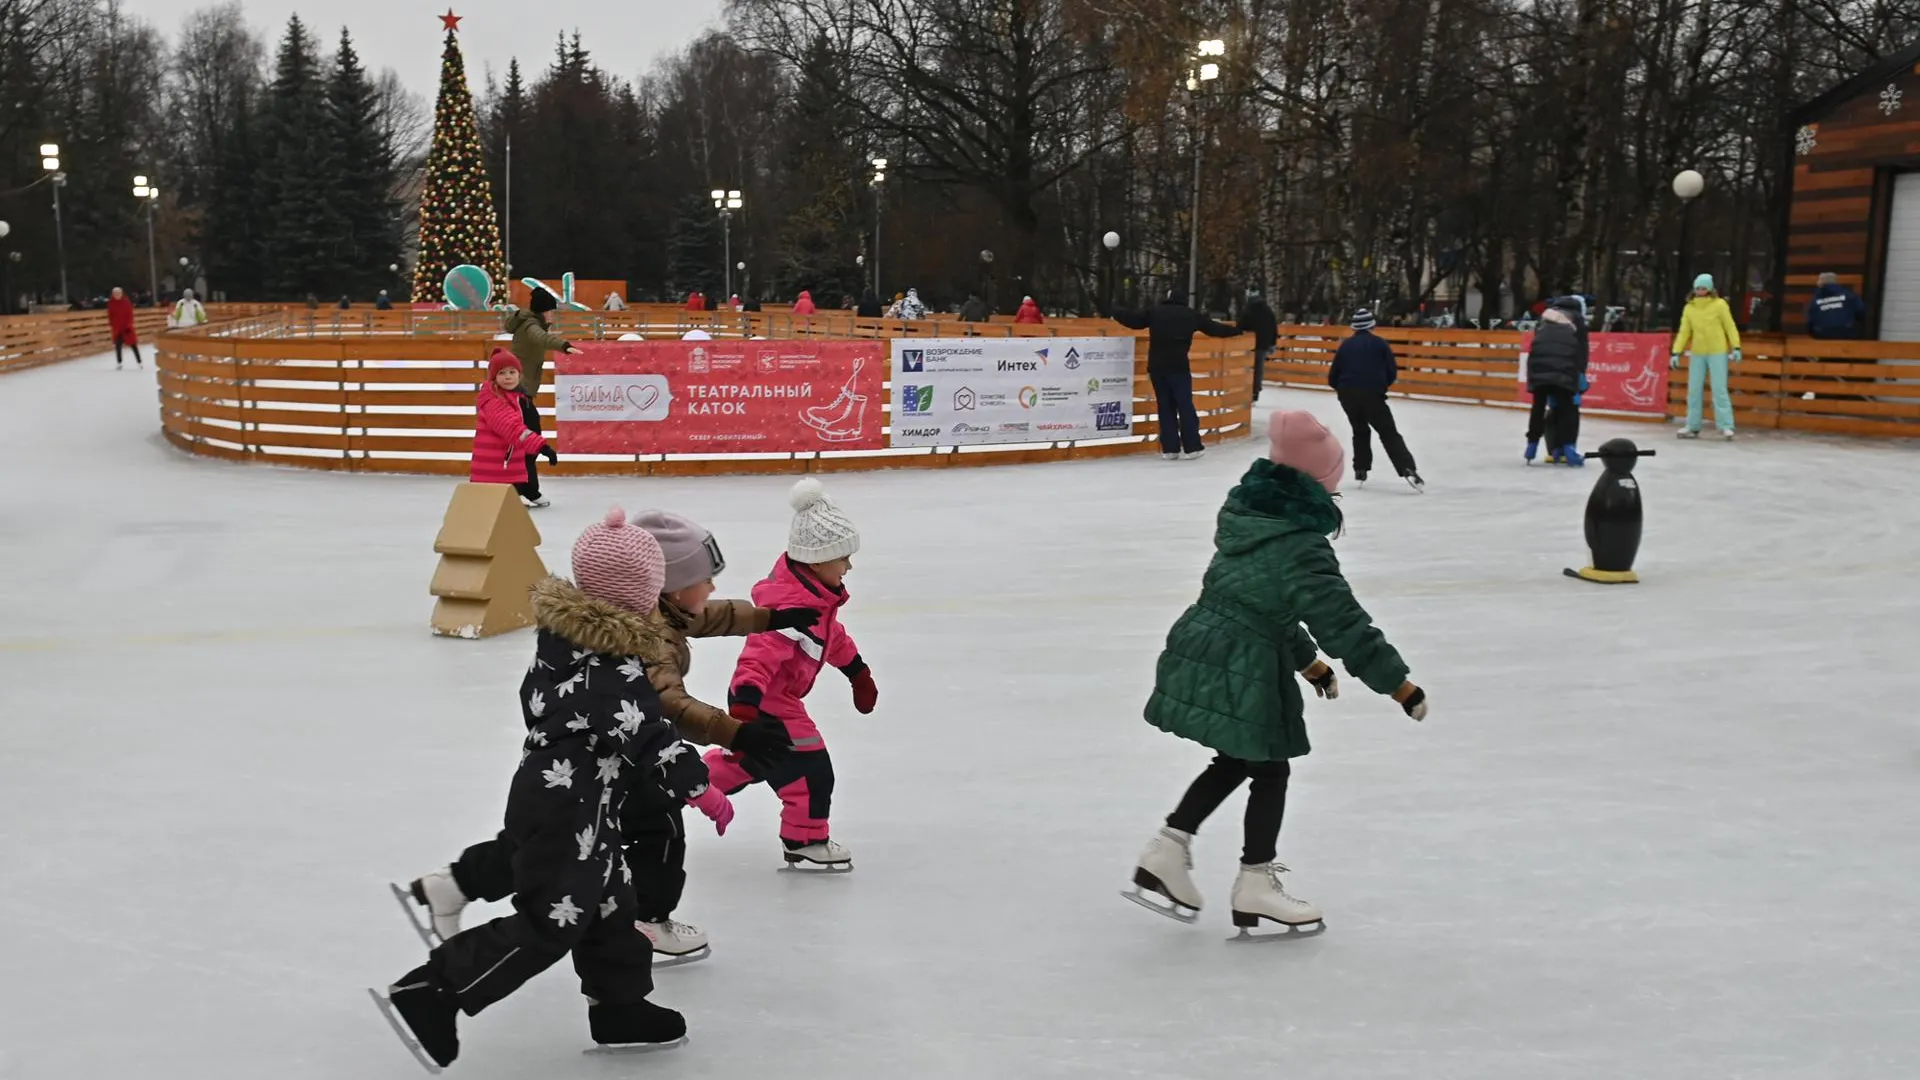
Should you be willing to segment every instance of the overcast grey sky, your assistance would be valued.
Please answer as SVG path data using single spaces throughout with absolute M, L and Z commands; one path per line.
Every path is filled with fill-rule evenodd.
M 722 23 L 721 0 L 454 0 L 453 11 L 462 17 L 460 36 L 472 89 L 480 94 L 488 67 L 503 77 L 509 57 L 518 56 L 529 75 L 546 67 L 557 34 L 578 28 L 596 62 L 611 73 L 630 79 L 644 73 L 657 58 L 685 47 L 704 29 Z M 438 16 L 449 8 L 446 0 L 242 0 L 248 20 L 273 48 L 290 16 L 296 13 L 327 43 L 336 40 L 342 24 L 350 29 L 363 62 L 373 71 L 392 66 L 406 84 L 426 98 L 429 108 L 437 91 L 443 33 Z M 171 40 L 175 40 L 184 17 L 210 0 L 128 0 L 125 10 L 156 25 Z

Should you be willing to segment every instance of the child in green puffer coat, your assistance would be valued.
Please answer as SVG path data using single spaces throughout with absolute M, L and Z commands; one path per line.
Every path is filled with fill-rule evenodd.
M 1139 860 L 1129 898 L 1184 922 L 1196 921 L 1202 900 L 1190 877 L 1192 834 L 1242 781 L 1251 780 L 1240 871 L 1232 891 L 1233 922 L 1244 930 L 1270 919 L 1290 932 L 1323 930 L 1319 909 L 1287 894 L 1278 877 L 1286 868 L 1274 860 L 1292 759 L 1310 751 L 1297 672 L 1325 699 L 1338 696 L 1335 672 L 1317 657 L 1316 643 L 1373 691 L 1391 696 L 1415 721 L 1426 717 L 1426 694 L 1407 678 L 1408 668 L 1351 594 L 1329 542 L 1343 521 L 1334 497 L 1346 466 L 1341 444 L 1314 416 L 1298 411 L 1275 413 L 1269 423 L 1269 459 L 1257 460 L 1230 493 L 1218 516 L 1214 557 L 1204 577 L 1201 597 L 1175 622 L 1159 660 L 1145 718 L 1156 727 L 1206 745 L 1219 754 L 1193 784 Z

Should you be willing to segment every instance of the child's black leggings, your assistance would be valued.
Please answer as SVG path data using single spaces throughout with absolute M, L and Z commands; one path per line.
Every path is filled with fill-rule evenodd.
M 1195 779 L 1166 823 L 1171 828 L 1195 834 L 1201 825 L 1243 781 L 1251 780 L 1245 816 L 1242 863 L 1247 866 L 1275 861 L 1278 835 L 1282 826 L 1290 768 L 1287 760 L 1252 762 L 1221 754 Z

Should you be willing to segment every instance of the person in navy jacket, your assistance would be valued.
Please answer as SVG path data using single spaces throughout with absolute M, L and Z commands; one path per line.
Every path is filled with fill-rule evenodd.
M 1414 459 L 1397 427 L 1387 396 L 1388 390 L 1397 380 L 1397 364 L 1390 345 L 1373 332 L 1377 322 L 1368 308 L 1357 309 L 1351 322 L 1353 333 L 1338 347 L 1329 370 L 1328 385 L 1335 390 L 1353 429 L 1353 469 L 1355 481 L 1365 482 L 1373 462 L 1372 435 L 1376 433 L 1397 474 L 1416 488 L 1424 487 Z

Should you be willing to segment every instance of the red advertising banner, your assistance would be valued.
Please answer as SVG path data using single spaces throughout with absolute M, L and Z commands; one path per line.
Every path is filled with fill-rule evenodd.
M 579 355 L 557 355 L 554 385 L 560 451 L 569 453 L 607 454 L 804 452 L 885 448 L 883 387 L 888 367 L 888 345 L 883 341 L 713 340 L 581 342 Z
M 1589 338 L 1588 388 L 1582 396 L 1582 409 L 1590 409 L 1665 415 L 1668 398 L 1669 348 L 1672 339 L 1666 334 L 1627 333 L 1592 333 Z M 1517 400 L 1530 403 L 1531 395 L 1527 389 L 1527 361 L 1524 353 L 1519 370 Z M 1532 334 L 1526 340 L 1526 350 L 1531 350 Z

